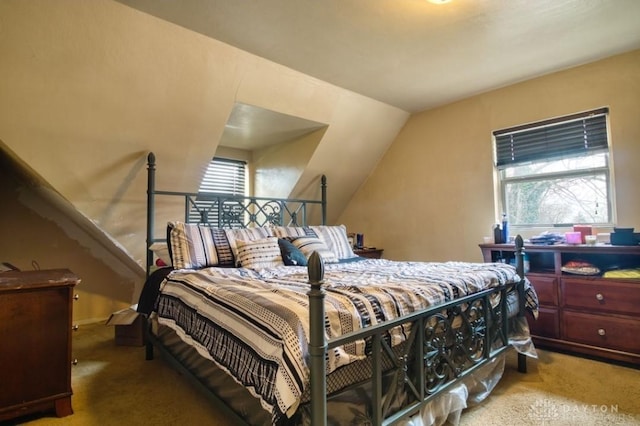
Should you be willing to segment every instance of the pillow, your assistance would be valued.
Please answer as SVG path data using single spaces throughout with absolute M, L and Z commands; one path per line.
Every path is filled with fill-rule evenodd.
M 270 268 L 284 265 L 280 250 L 277 237 L 269 237 L 263 239 L 247 241 L 243 240 L 236 240 L 238 255 L 237 260 L 240 266 L 253 269 Z
M 345 225 L 339 225 L 337 226 L 312 226 L 310 227 L 321 240 L 324 241 L 328 248 L 335 253 L 336 257 L 340 260 L 356 257 L 356 256 L 348 239 Z
M 158 264 L 158 261 L 162 262 L 165 266 L 171 264 L 171 257 L 169 251 L 168 244 L 165 242 L 155 242 L 148 248 L 153 252 L 157 259 L 156 264 Z
M 336 263 L 339 261 L 335 254 L 329 249 L 323 241 L 318 238 L 312 237 L 298 237 L 291 240 L 292 244 L 302 252 L 308 261 L 308 259 L 314 251 L 317 251 L 324 263 Z
M 278 241 L 283 261 L 286 266 L 307 266 L 307 259 L 305 256 L 289 239 L 279 238 Z
M 169 243 L 168 247 L 171 255 L 171 263 L 175 269 L 195 269 L 212 266 L 234 267 L 234 256 L 228 239 L 224 230 L 198 224 L 189 224 L 181 222 L 171 222 L 168 224 L 169 232 Z
M 281 226 L 277 226 L 273 228 L 273 235 L 281 238 L 294 237 L 308 236 L 315 237 L 319 237 L 312 229 L 308 227 Z
M 238 256 L 237 245 L 236 240 L 250 241 L 262 239 L 273 236 L 271 228 L 261 227 L 255 227 L 253 228 L 225 229 L 225 232 L 230 245 L 231 249 L 236 260 L 236 266 L 239 262 L 237 260 Z

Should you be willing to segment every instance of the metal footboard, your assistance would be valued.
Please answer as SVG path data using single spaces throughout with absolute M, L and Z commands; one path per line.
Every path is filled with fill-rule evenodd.
M 517 267 L 521 281 L 480 292 L 431 308 L 326 341 L 324 331 L 324 292 L 322 288 L 324 269 L 320 258 L 314 253 L 309 262 L 310 292 L 310 333 L 311 421 L 314 426 L 327 424 L 326 366 L 325 355 L 331 349 L 359 339 L 365 339 L 371 347 L 371 397 L 370 418 L 373 425 L 389 425 L 416 414 L 434 398 L 458 383 L 509 348 L 509 322 L 507 316 L 507 292 L 516 290 L 519 298 L 519 316 L 524 315 L 524 297 L 523 248 L 522 239 L 518 237 Z M 400 354 L 392 349 L 387 338 L 390 330 L 396 327 L 403 327 L 408 337 Z M 406 394 L 402 408 L 393 410 L 389 406 L 394 391 Z M 519 354 L 519 371 L 527 370 L 524 356 Z M 383 364 L 390 364 L 393 379 L 389 380 L 389 370 L 383 371 Z M 499 304 L 493 303 L 499 295 Z M 383 374 L 386 381 L 383 388 Z

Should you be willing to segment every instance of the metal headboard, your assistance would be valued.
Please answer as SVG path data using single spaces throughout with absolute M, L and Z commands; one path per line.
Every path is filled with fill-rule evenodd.
M 289 199 L 277 198 L 236 196 L 225 194 L 164 191 L 155 189 L 155 179 L 156 161 L 155 156 L 151 151 L 148 155 L 147 219 L 146 258 L 146 272 L 148 278 L 153 261 L 153 252 L 149 249 L 153 243 L 166 241 L 166 234 L 160 238 L 154 237 L 155 221 L 155 196 L 161 196 L 182 198 L 184 203 L 184 216 L 182 220 L 187 223 L 199 223 L 220 228 L 242 228 L 268 226 L 308 226 L 308 219 L 307 214 L 310 206 L 321 205 L 321 224 L 326 225 L 326 176 L 321 176 L 321 200 Z

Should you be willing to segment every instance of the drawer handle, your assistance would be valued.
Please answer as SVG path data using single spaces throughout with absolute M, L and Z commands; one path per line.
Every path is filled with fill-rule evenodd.
M 606 334 L 606 333 L 605 329 L 601 328 L 599 329 L 598 330 L 598 335 L 603 336 L 607 335 Z
M 79 294 L 75 294 L 73 297 L 74 301 L 77 301 L 79 298 Z
M 78 359 L 76 358 L 74 358 L 71 363 L 71 364 L 75 366 L 76 365 L 78 364 Z
M 73 325 L 72 327 L 72 331 L 77 331 L 79 329 L 79 325 L 75 324 L 77 325 Z
M 604 296 L 600 293 L 597 293 L 595 297 L 598 301 L 602 301 L 604 300 Z

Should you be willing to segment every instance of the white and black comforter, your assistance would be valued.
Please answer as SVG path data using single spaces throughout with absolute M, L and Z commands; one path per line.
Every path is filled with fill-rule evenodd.
M 284 266 L 272 269 L 256 270 L 240 268 L 211 268 L 173 271 L 163 284 L 157 306 L 158 322 L 174 329 L 185 342 L 191 344 L 204 356 L 213 360 L 260 399 L 264 408 L 272 412 L 274 419 L 294 413 L 309 379 L 307 343 L 309 334 L 308 277 L 306 267 Z M 365 261 L 325 265 L 326 327 L 328 339 L 488 288 L 519 280 L 514 268 L 506 264 L 448 262 L 444 263 L 396 262 L 382 259 L 370 259 Z M 365 342 L 361 341 L 335 350 L 328 354 L 327 373 L 366 356 Z M 391 336 L 393 344 L 400 342 L 405 335 L 399 332 Z M 536 309 L 535 293 L 527 297 L 530 308 Z

